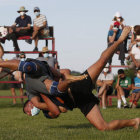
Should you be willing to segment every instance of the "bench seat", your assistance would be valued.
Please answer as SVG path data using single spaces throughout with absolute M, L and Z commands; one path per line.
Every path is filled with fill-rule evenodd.
M 108 106 L 108 98 L 109 100 L 109 106 L 112 106 L 112 98 L 117 98 L 117 96 L 111 95 L 109 96 L 107 96 L 106 99 L 106 106 Z M 102 101 L 100 99 L 100 107 L 102 107 Z M 131 96 L 126 97 L 129 98 L 131 98 Z

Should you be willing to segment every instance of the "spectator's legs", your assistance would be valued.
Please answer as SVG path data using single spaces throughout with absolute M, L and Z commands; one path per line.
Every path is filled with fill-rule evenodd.
M 118 90 L 121 96 L 123 103 L 126 104 L 127 103 L 125 98 L 125 94 L 122 87 L 120 86 L 119 85 Z
M 36 39 L 35 38 L 39 33 L 39 31 L 34 31 L 32 35 L 32 40 Z
M 11 88 L 12 96 L 16 96 L 15 89 L 16 88 Z M 16 104 L 16 98 L 13 98 L 13 104 Z
M 121 65 L 125 64 L 124 63 L 125 57 L 125 46 L 122 42 L 122 44 L 120 44 L 117 50 L 121 51 L 120 52 L 119 56 L 119 60 L 121 60 Z
M 20 88 L 20 95 L 23 96 L 23 90 L 24 89 Z M 23 104 L 23 98 L 21 98 L 21 104 Z
M 48 40 L 44 40 L 46 41 L 46 45 L 48 48 Z
M 140 97 L 140 93 L 137 93 L 137 94 L 134 100 L 137 102 L 138 102 Z
M 13 41 L 13 45 L 14 47 L 18 47 L 17 38 L 16 32 L 15 34 L 14 31 L 11 35 L 11 40 Z
M 130 70 L 131 68 L 133 72 L 136 73 L 137 73 L 137 71 L 135 67 L 135 63 L 132 61 L 129 66 Z
M 96 127 L 97 129 L 101 131 L 110 130 L 115 130 L 120 129 L 122 128 L 131 126 L 135 128 L 136 129 L 138 129 L 139 125 L 139 123 L 140 119 L 138 118 L 133 119 L 129 120 L 115 120 L 108 123 L 106 123 L 97 105 L 95 105 L 92 109 L 87 115 L 86 117 L 92 125 Z
M 38 45 L 38 42 L 39 38 L 37 35 L 34 39 L 35 39 L 35 47 L 39 46 Z
M 129 66 L 130 70 L 131 68 L 132 70 L 136 75 L 137 71 L 135 65 L 136 64 L 132 61 Z M 140 59 L 136 59 L 136 61 L 140 63 Z
M 32 35 L 32 40 L 35 40 L 35 47 L 33 51 L 38 51 L 37 45 L 38 46 L 39 35 L 39 31 L 35 30 Z
M 106 101 L 106 97 L 107 91 L 109 87 L 105 82 L 103 85 L 99 90 L 98 97 L 101 96 L 102 100 L 102 108 L 105 109 L 106 107 L 105 103 Z
M 112 58 L 107 62 L 111 65 L 112 62 Z M 109 48 L 112 44 L 113 46 L 113 43 L 109 43 L 108 46 Z
M 34 38 L 35 42 L 35 47 L 39 46 L 38 45 L 39 35 L 43 35 L 44 33 L 44 29 L 43 29 L 39 31 L 35 31 L 32 37 L 32 41 Z
M 132 103 L 135 99 L 136 96 L 133 92 L 131 96 L 132 101 Z
M 121 95 L 119 90 L 118 89 L 117 87 L 117 94 L 118 102 L 117 100 L 118 104 L 117 102 L 117 108 L 121 109 Z
M 22 76 L 22 72 L 18 71 L 16 71 L 14 77 L 15 79 L 19 81 L 23 81 Z
M 106 107 L 106 103 L 105 105 L 106 99 L 107 90 L 108 89 L 104 90 L 102 97 L 102 106 L 104 110 Z
M 99 91 L 98 96 L 102 96 L 105 90 L 107 90 L 107 84 L 105 82 L 102 87 L 101 87 Z
M 16 33 L 18 37 L 22 36 L 26 36 L 29 35 L 29 31 L 27 30 L 22 29 L 22 31 L 21 29 L 18 33 L 17 31 Z
M 1 44 L 0 42 L 0 57 L 1 59 L 4 54 L 4 50 L 2 45 Z

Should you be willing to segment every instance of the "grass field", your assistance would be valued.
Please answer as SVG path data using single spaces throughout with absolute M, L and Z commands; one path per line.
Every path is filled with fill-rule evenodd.
M 74 111 L 66 113 L 67 114 L 61 114 L 59 118 L 51 120 L 44 117 L 42 112 L 37 116 L 33 117 L 29 117 L 23 113 L 22 109 L 22 105 L 20 103 L 20 99 L 17 99 L 18 104 L 16 105 L 12 105 L 12 99 L 0 99 L 0 140 L 19 140 L 17 139 L 24 140 L 71 140 L 140 140 L 140 129 L 138 130 L 134 130 L 134 129 L 130 127 L 115 131 L 109 131 L 101 132 L 91 125 L 81 112 L 77 109 L 74 109 Z M 117 99 L 113 99 L 113 106 L 101 111 L 104 117 L 107 122 L 111 121 L 115 119 L 129 119 L 133 118 L 138 117 L 140 116 L 140 109 L 138 108 L 133 110 L 131 109 L 122 109 L 120 110 L 116 108 Z M 4 91 L 5 90 L 0 90 L 0 95 L 9 95 L 11 94 L 10 90 Z M 18 94 L 19 96 L 19 92 L 18 90 Z

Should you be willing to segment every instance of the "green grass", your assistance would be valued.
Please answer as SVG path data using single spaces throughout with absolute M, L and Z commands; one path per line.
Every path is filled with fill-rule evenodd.
M 0 140 L 47 140 L 100 140 L 139 140 L 140 138 L 140 129 L 138 130 L 134 130 L 134 129 L 130 127 L 115 131 L 109 131 L 101 132 L 91 125 L 81 112 L 77 109 L 74 109 L 74 111 L 69 111 L 69 112 L 65 114 L 61 114 L 59 118 L 51 120 L 44 117 L 42 112 L 37 116 L 33 117 L 29 117 L 22 112 L 22 106 L 20 103 L 20 99 L 16 99 L 18 104 L 13 106 L 12 103 L 12 99 L 0 99 Z M 120 110 L 116 108 L 117 103 L 117 99 L 113 99 L 113 106 L 101 111 L 104 117 L 107 122 L 111 121 L 115 119 L 131 119 L 137 117 L 139 117 L 140 113 L 139 108 L 134 110 L 130 109 L 122 109 Z M 10 90 L 6 91 L 2 90 L 0 90 L 0 95 L 11 95 L 11 94 Z M 18 92 L 17 96 L 18 94 L 19 96 L 19 90 Z

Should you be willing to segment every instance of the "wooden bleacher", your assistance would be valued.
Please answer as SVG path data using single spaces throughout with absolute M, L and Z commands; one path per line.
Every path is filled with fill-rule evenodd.
M 46 42 L 45 46 L 48 46 L 48 40 L 52 40 L 52 51 L 49 52 L 54 56 L 56 56 L 56 60 L 57 58 L 57 51 L 55 51 L 55 43 L 54 32 L 54 28 L 55 27 L 51 26 L 49 28 L 50 33 L 49 31 L 49 36 L 47 37 L 39 37 L 39 40 L 46 40 Z M 1 74 L 0 72 L 0 79 L 5 78 L 3 77 L 10 75 L 8 74 L 12 74 L 13 73 L 9 70 L 11 69 L 6 69 L 4 68 L 2 72 Z M 18 40 L 21 40 L 30 39 L 31 36 L 33 31 L 33 27 L 31 27 L 30 31 L 30 35 L 26 36 L 19 37 Z M 0 98 L 27 98 L 27 96 L 0 96 Z M 0 83 L 25 83 L 25 81 L 21 82 L 17 81 L 0 81 Z M 27 54 L 37 54 L 41 52 L 38 51 L 35 52 L 31 51 L 24 51 L 26 55 Z M 3 53 L 11 54 L 20 53 L 20 51 L 15 51 L 17 52 L 13 51 L 6 51 Z M 11 26 L 4 26 L 5 28 L 9 28 Z M 1 32 L 0 35 L 1 37 Z M 1 25 L 0 27 L 2 27 Z
M 115 95 L 110 95 L 106 97 L 106 108 L 108 105 L 111 106 L 112 106 L 112 98 L 117 98 L 117 96 Z M 102 101 L 100 99 L 100 107 L 102 107 Z M 129 98 L 131 98 L 131 96 L 126 97 Z M 108 103 L 109 103 L 110 104 L 108 104 Z
M 39 40 L 46 40 L 46 42 L 45 46 L 48 46 L 48 40 L 52 40 L 52 51 L 55 51 L 55 44 L 54 31 L 54 27 L 53 26 L 49 26 L 49 36 L 47 37 L 40 37 Z M 31 36 L 33 31 L 33 27 L 32 26 L 29 32 L 31 32 L 29 34 L 31 35 L 19 37 L 18 40 L 21 40 L 30 39 Z M 7 29 L 11 27 L 12 26 L 0 26 L 1 27 L 7 28 Z M 1 37 L 1 32 L 0 35 Z

